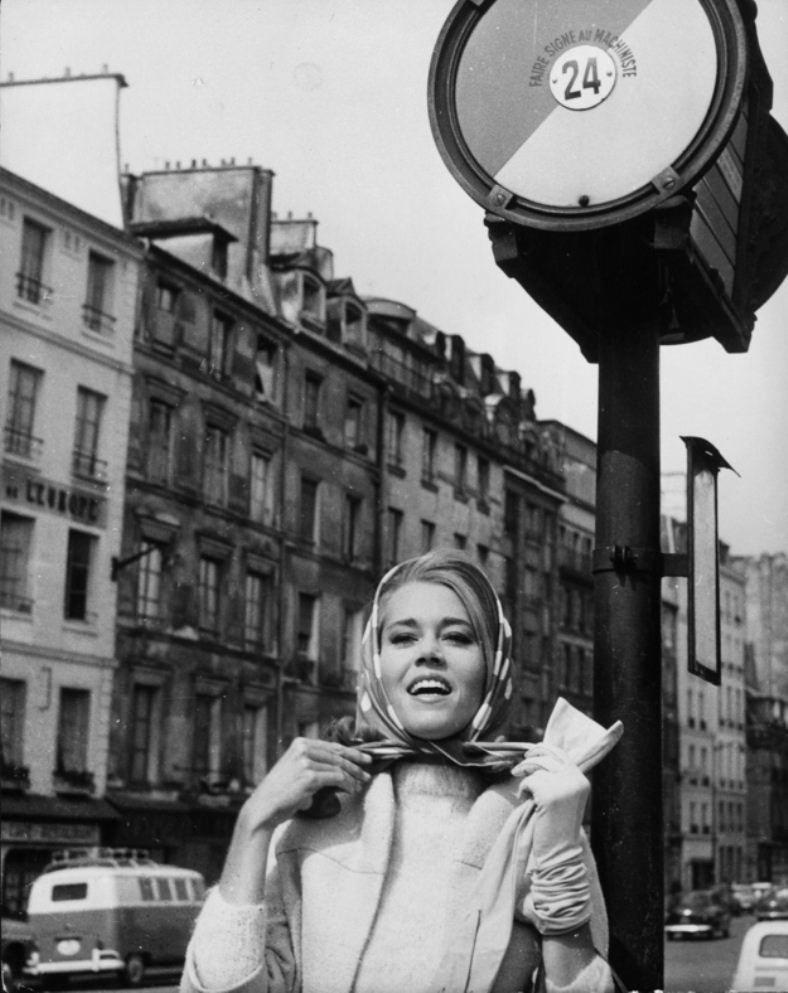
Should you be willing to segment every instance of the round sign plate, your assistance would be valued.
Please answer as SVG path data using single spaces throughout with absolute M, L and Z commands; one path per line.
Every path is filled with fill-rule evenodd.
M 538 227 L 585 228 L 612 223 L 641 212 L 695 180 L 716 155 L 734 125 L 743 89 L 746 47 L 744 28 L 734 0 L 584 0 L 583 5 L 563 0 L 459 0 L 447 21 L 435 50 L 430 76 L 430 116 L 436 142 L 450 170 L 475 200 L 502 216 Z

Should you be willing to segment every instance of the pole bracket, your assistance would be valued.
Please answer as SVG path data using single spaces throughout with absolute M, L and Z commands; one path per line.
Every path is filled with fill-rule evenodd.
M 688 560 L 686 555 L 676 554 L 665 554 L 655 549 L 616 544 L 594 549 L 592 560 L 592 574 L 614 572 L 620 574 L 656 574 L 662 576 L 688 576 Z

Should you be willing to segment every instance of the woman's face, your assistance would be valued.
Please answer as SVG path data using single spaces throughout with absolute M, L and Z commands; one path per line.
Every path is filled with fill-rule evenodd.
M 380 655 L 383 686 L 397 714 L 408 732 L 423 739 L 436 740 L 456 735 L 468 725 L 481 704 L 486 672 L 481 646 L 476 639 L 467 613 L 457 595 L 442 584 L 427 582 L 411 582 L 397 589 L 385 603 L 380 641 Z

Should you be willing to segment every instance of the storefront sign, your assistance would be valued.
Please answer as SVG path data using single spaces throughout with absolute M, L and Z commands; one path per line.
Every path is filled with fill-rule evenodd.
M 38 822 L 3 820 L 0 824 L 0 839 L 4 842 L 34 842 L 69 845 L 74 843 L 90 845 L 100 844 L 100 830 L 97 825 L 76 823 Z
M 31 509 L 36 509 L 66 517 L 78 523 L 102 528 L 106 526 L 106 499 L 89 492 L 58 483 L 14 467 L 3 466 L 3 500 L 25 505 Z

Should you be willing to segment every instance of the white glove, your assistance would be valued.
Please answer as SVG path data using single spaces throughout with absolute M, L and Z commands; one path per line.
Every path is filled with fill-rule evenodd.
M 580 836 L 584 812 L 591 786 L 581 771 L 561 749 L 540 743 L 530 749 L 526 758 L 512 770 L 512 775 L 524 777 L 519 789 L 520 795 L 531 795 L 535 804 L 532 847 L 527 866 L 530 887 L 522 903 L 521 912 L 543 935 L 559 934 L 576 929 L 589 920 L 591 912 L 591 897 L 587 868 Z

